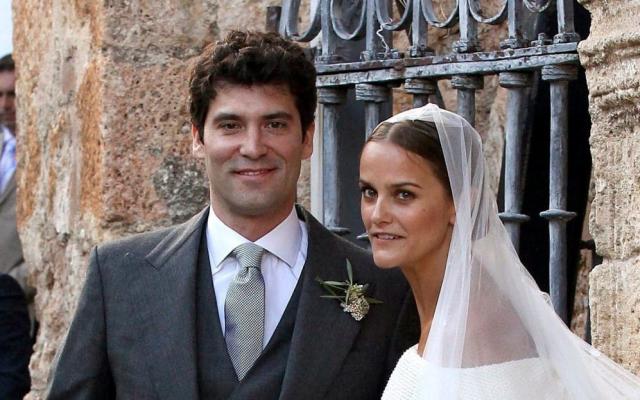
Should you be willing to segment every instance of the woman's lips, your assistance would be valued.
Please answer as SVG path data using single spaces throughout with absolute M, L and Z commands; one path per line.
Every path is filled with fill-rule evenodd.
M 379 240 L 383 241 L 387 241 L 400 239 L 402 238 L 401 236 L 390 233 L 384 232 L 377 232 L 369 234 L 370 238 Z

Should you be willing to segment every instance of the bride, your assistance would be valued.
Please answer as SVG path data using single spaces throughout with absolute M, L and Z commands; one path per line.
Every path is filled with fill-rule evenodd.
M 360 176 L 362 217 L 370 239 L 375 262 L 381 268 L 400 267 L 411 286 L 419 312 L 421 331 L 420 341 L 401 357 L 382 396 L 384 400 L 419 399 L 451 400 L 456 399 L 537 399 L 640 399 L 640 379 L 625 370 L 571 333 L 553 311 L 545 294 L 541 292 L 520 261 L 498 216 L 495 200 L 484 179 L 484 162 L 480 138 L 477 132 L 461 117 L 430 104 L 424 107 L 403 112 L 380 124 L 368 139 L 361 156 Z

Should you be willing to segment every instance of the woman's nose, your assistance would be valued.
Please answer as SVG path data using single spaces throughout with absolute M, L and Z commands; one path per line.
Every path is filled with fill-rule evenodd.
M 391 214 L 390 214 L 387 202 L 384 198 L 378 197 L 376 201 L 372 211 L 371 218 L 372 223 L 377 224 L 382 224 L 390 222 L 391 218 Z

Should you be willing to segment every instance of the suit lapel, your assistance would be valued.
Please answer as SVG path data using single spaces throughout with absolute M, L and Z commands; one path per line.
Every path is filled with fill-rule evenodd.
M 304 398 L 306 400 L 321 399 L 336 376 L 345 358 L 348 354 L 360 329 L 360 324 L 341 309 L 337 300 L 320 298 L 326 294 L 315 280 L 317 276 L 325 280 L 343 280 L 347 278 L 345 258 L 336 245 L 336 238 L 322 227 L 309 213 L 303 212 L 308 224 L 309 240 L 307 257 L 302 276 L 302 287 L 286 372 L 284 377 L 280 399 L 284 400 Z
M 182 225 L 168 232 L 166 237 L 146 256 L 146 261 L 153 266 L 140 293 L 140 308 L 138 314 L 143 321 L 143 325 L 151 328 L 144 339 L 153 381 L 160 399 L 186 398 L 193 399 L 198 398 L 196 343 L 196 277 L 198 249 L 202 232 L 207 220 L 208 212 L 207 208 Z
M 11 193 L 16 190 L 15 172 L 14 172 L 7 184 L 7 185 L 4 190 L 0 194 L 0 205 L 2 205 L 8 198 L 10 193 Z

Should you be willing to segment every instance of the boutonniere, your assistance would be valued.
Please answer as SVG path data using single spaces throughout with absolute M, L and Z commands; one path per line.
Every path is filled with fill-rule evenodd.
M 316 276 L 316 279 L 329 294 L 321 296 L 321 298 L 335 299 L 340 300 L 340 305 L 344 312 L 350 313 L 353 318 L 357 321 L 362 320 L 368 312 L 371 304 L 380 304 L 384 302 L 365 296 L 369 284 L 358 284 L 353 282 L 353 273 L 351 264 L 347 258 L 346 265 L 348 280 L 342 281 L 325 281 Z

